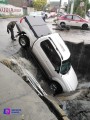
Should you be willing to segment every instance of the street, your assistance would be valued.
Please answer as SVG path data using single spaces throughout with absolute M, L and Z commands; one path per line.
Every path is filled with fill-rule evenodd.
M 10 21 L 17 20 L 19 19 L 15 18 L 17 19 L 13 18 L 15 19 L 11 18 L 13 19 L 0 19 L 0 55 L 1 53 L 4 57 L 4 54 L 6 56 L 10 56 L 17 52 L 20 48 L 19 43 L 18 45 L 18 41 L 12 41 L 10 37 L 10 34 L 7 33 L 7 25 Z M 15 33 L 15 35 L 17 31 L 15 27 L 15 31 L 14 29 Z
M 20 19 L 18 18 L 11 18 L 7 19 L 0 19 L 0 27 L 1 25 L 0 34 L 0 52 L 1 54 L 5 54 L 6 56 L 10 56 L 17 52 L 18 52 L 19 48 L 20 50 L 20 44 L 19 46 L 18 41 L 12 41 L 10 37 L 10 34 L 7 33 L 7 24 L 11 21 L 16 21 Z M 48 25 L 52 32 L 58 32 L 63 39 L 65 41 L 69 41 L 73 42 L 78 43 L 82 42 L 87 43 L 89 44 L 90 42 L 90 30 L 87 30 L 73 29 L 68 30 L 70 31 L 66 30 L 62 31 L 58 30 L 55 30 L 56 26 L 51 24 L 53 24 L 53 19 L 51 18 L 50 20 L 46 20 L 47 25 Z M 16 28 L 14 29 L 15 35 L 17 34 L 17 30 Z

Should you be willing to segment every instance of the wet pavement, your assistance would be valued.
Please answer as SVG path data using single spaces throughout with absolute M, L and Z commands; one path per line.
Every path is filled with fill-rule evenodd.
M 83 29 L 71 27 L 71 29 L 69 30 L 63 30 L 63 31 L 58 29 L 58 28 L 54 22 L 53 23 L 53 19 L 52 19 L 48 22 L 47 20 L 46 22 L 53 33 L 54 32 L 58 32 L 63 39 L 64 41 L 68 41 L 76 43 L 85 42 L 87 45 L 87 43 L 90 44 L 90 29 L 86 30 L 81 30 Z
M 16 41 L 12 41 L 10 37 L 10 34 L 7 33 L 7 24 L 11 21 L 16 20 L 16 21 L 20 19 L 21 18 L 11 18 L 7 19 L 0 19 L 0 29 L 1 27 L 0 32 L 0 53 L 4 55 L 5 54 L 6 56 L 10 56 L 19 51 L 20 47 L 19 43 L 18 45 L 18 40 Z M 74 42 L 77 43 L 84 42 L 87 43 L 85 44 L 90 43 L 90 30 L 87 30 L 73 29 L 61 31 L 59 30 L 55 30 L 56 26 L 57 25 L 52 25 L 53 23 L 53 19 L 49 19 L 45 21 L 47 22 L 46 23 L 53 33 L 54 32 L 58 32 L 63 39 L 63 40 L 68 41 Z M 17 30 L 15 26 L 15 30 L 14 28 L 15 35 L 17 34 Z
M 0 55 L 1 53 L 4 57 L 4 54 L 6 56 L 10 56 L 17 52 L 20 48 L 20 44 L 19 46 L 18 41 L 12 41 L 10 37 L 10 34 L 7 33 L 7 24 L 11 21 L 16 20 L 20 20 L 17 18 L 13 18 L 9 19 L 0 19 Z M 14 30 L 15 34 L 17 34 L 17 31 L 16 26 Z

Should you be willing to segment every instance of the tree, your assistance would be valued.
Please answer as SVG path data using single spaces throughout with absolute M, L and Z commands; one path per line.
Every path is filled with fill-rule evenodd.
M 90 5 L 89 0 L 75 0 L 74 3 L 74 13 L 79 15 L 83 17 L 85 17 L 85 15 L 88 10 L 89 8 L 90 10 Z M 82 3 L 81 4 L 81 2 L 82 2 Z
M 34 0 L 33 3 L 33 7 L 37 10 L 43 10 L 47 2 L 47 0 Z

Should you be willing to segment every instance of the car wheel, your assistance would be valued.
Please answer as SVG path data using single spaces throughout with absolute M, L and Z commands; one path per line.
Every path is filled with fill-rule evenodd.
M 88 26 L 87 24 L 83 24 L 82 27 L 83 30 L 85 30 L 89 27 Z
M 65 26 L 67 25 L 63 22 L 60 23 L 61 27 L 64 26 Z
M 50 87 L 51 91 L 52 91 L 54 96 L 59 93 L 62 93 L 63 91 L 63 90 L 60 84 L 56 82 L 51 82 Z
M 21 46 L 21 47 L 25 48 L 29 48 L 30 44 L 29 38 L 25 35 L 21 35 L 19 38 L 19 43 Z

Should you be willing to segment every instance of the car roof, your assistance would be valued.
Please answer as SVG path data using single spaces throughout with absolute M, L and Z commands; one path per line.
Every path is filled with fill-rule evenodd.
M 50 30 L 42 18 L 43 17 L 37 16 L 32 17 L 34 16 L 27 16 L 26 15 L 25 20 L 27 23 L 29 27 L 32 31 L 34 33 L 35 37 L 38 37 L 36 38 L 43 36 L 50 34 L 51 34 L 51 31 Z

